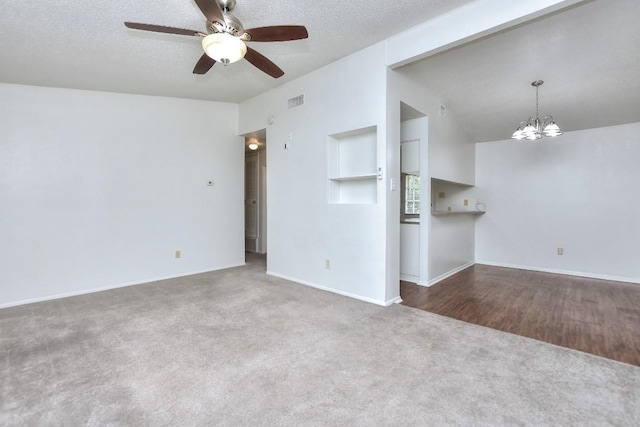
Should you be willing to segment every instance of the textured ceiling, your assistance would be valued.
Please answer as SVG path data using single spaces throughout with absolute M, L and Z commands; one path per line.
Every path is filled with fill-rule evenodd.
M 262 73 L 246 61 L 224 66 L 218 64 L 204 76 L 192 75 L 192 69 L 202 53 L 200 38 L 138 31 L 125 28 L 122 22 L 129 21 L 171 26 L 204 31 L 205 19 L 193 0 L 113 0 L 107 1 L 85 0 L 39 0 L 25 1 L 3 0 L 0 18 L 0 34 L 3 45 L 0 73 L 0 82 L 167 96 L 220 101 L 239 102 L 387 38 L 396 33 L 467 3 L 472 0 L 363 0 L 338 3 L 312 0 L 238 0 L 233 13 L 248 28 L 259 26 L 293 24 L 306 26 L 311 37 L 307 40 L 279 43 L 251 43 L 252 47 L 271 59 L 285 71 L 285 76 L 276 80 Z
M 285 77 L 275 80 L 243 61 L 225 67 L 217 63 L 205 76 L 192 75 L 192 69 L 201 54 L 200 38 L 138 31 L 125 28 L 122 22 L 130 21 L 204 30 L 205 20 L 193 0 L 116 0 L 105 2 L 86 0 L 33 0 L 28 2 L 3 0 L 0 18 L 0 34 L 3 45 L 0 67 L 0 82 L 235 102 L 249 98 L 391 36 L 399 32 L 471 2 L 467 0 L 356 0 L 339 4 L 309 0 L 239 0 L 233 13 L 247 27 L 290 24 L 305 25 L 311 34 L 308 40 L 279 43 L 251 43 L 252 47 L 269 57 L 285 71 Z M 448 110 L 476 142 L 508 138 L 519 122 L 535 114 L 535 91 L 529 83 L 540 78 L 546 82 L 540 89 L 540 115 L 552 114 L 563 129 L 568 131 L 640 121 L 640 0 L 587 0 L 576 6 L 479 40 L 399 69 L 418 78 L 442 99 Z
M 585 129 L 640 121 L 640 0 L 599 0 L 591 1 L 449 51 L 400 69 L 422 80 L 441 100 L 476 142 L 508 139 L 520 122 L 535 114 L 535 90 L 529 83 L 540 78 L 545 82 L 540 88 L 540 116 L 551 114 L 564 131 Z

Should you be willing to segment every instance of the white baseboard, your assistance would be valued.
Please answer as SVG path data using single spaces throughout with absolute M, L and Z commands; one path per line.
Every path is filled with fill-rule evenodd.
M 397 297 L 387 301 L 378 300 L 351 293 L 320 285 L 306 281 L 284 275 L 270 271 L 267 271 L 266 274 L 272 276 L 321 290 L 352 298 L 382 306 L 388 306 L 396 302 L 401 297 Z
M 566 270 L 545 268 L 541 267 L 527 266 L 503 263 L 487 261 L 482 261 L 478 260 L 476 264 L 500 267 L 517 269 L 550 273 L 574 276 L 588 278 L 629 283 L 640 284 L 640 278 L 632 278 L 589 273 Z
M 418 284 L 420 284 L 430 287 L 443 280 L 448 278 L 465 269 L 474 265 L 477 262 L 471 261 L 467 263 L 441 275 L 433 279 L 429 280 L 427 284 L 423 284 L 424 282 Z
M 409 282 L 413 283 L 417 283 L 419 280 L 419 276 L 409 275 L 404 274 L 400 274 L 400 280 Z
M 188 272 L 177 275 L 166 276 L 129 282 L 121 283 L 113 285 L 70 292 L 22 300 L 4 303 L 0 303 L 0 309 L 5 308 L 28 304 L 46 301 L 64 298 L 93 293 L 142 284 L 159 281 L 184 277 L 192 275 L 205 273 L 237 267 L 246 265 L 244 262 L 243 263 L 198 271 Z
M 385 306 L 389 306 L 395 303 L 395 304 L 399 304 L 403 302 L 402 298 L 399 296 L 385 302 Z

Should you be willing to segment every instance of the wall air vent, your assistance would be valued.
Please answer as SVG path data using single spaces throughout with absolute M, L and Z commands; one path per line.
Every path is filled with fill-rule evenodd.
M 288 100 L 288 108 L 290 109 L 303 105 L 305 101 L 304 98 L 304 93 L 300 95 L 295 97 Z

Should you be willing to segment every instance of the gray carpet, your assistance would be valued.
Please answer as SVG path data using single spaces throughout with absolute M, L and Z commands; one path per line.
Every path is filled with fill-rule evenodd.
M 364 426 L 401 425 L 612 425 L 623 426 L 640 425 L 640 368 L 397 305 L 384 308 L 266 276 L 259 264 L 239 268 L 0 310 L 0 426 L 204 425 L 229 426 L 259 425 Z

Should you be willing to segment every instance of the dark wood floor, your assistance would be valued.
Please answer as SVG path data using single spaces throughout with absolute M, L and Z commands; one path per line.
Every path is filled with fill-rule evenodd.
M 401 282 L 401 296 L 405 305 L 472 323 L 574 349 L 635 365 L 640 367 L 640 285 L 513 269 L 479 265 L 475 265 L 431 287 L 425 287 L 407 282 Z

